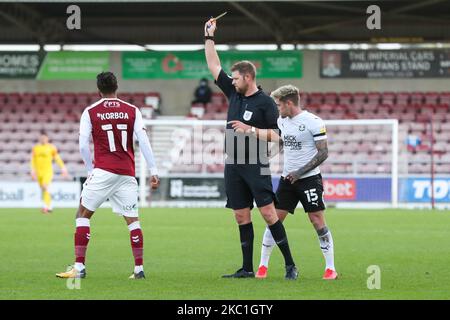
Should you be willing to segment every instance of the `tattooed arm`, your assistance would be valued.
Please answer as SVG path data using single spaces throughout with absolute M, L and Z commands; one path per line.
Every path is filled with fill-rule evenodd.
M 286 178 L 288 180 L 292 183 L 291 184 L 295 183 L 301 176 L 315 168 L 325 161 L 327 159 L 328 155 L 327 139 L 323 139 L 315 142 L 316 147 L 318 151 L 317 153 L 306 165 L 299 169 L 295 171 L 288 174 Z

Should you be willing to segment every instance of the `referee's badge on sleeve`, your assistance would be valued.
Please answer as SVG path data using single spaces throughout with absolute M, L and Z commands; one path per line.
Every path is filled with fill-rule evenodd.
M 251 119 L 253 112 L 246 110 L 244 113 L 243 118 L 245 121 L 249 121 Z

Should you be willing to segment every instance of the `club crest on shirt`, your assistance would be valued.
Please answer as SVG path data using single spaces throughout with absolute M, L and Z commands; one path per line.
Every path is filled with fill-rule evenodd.
M 302 123 L 299 127 L 299 131 L 304 131 L 305 129 L 305 125 L 303 124 Z
M 246 110 L 244 113 L 243 118 L 245 121 L 249 121 L 251 119 L 253 112 Z

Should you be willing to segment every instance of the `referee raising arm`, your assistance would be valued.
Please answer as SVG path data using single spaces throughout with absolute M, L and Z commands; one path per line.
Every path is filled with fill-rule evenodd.
M 222 68 L 215 48 L 214 35 L 216 28 L 216 21 L 212 18 L 204 25 L 205 45 L 205 53 L 208 67 L 214 78 L 216 83 L 228 99 L 227 123 L 225 137 L 226 144 L 225 148 L 226 160 L 224 176 L 227 199 L 226 207 L 233 209 L 239 228 L 240 238 L 243 257 L 243 266 L 234 273 L 222 276 L 226 278 L 248 278 L 255 277 L 253 266 L 253 247 L 254 233 L 251 218 L 251 211 L 254 201 L 271 232 L 284 257 L 286 270 L 285 278 L 294 280 L 299 275 L 291 254 L 284 226 L 277 216 L 274 204 L 276 197 L 273 191 L 267 155 L 267 141 L 259 140 L 253 133 L 256 128 L 277 129 L 278 109 L 272 98 L 266 94 L 256 84 L 256 68 L 250 61 L 241 61 L 236 63 L 231 67 L 232 75 L 228 76 Z

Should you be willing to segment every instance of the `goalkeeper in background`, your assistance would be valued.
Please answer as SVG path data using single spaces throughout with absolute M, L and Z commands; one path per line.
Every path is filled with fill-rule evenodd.
M 68 178 L 69 176 L 64 163 L 58 153 L 57 149 L 53 144 L 49 143 L 49 139 L 46 133 L 41 133 L 39 140 L 39 143 L 32 148 L 31 163 L 31 176 L 33 180 L 38 182 L 42 192 L 42 198 L 45 205 L 41 211 L 44 213 L 52 212 L 51 200 L 51 196 L 49 192 L 49 187 L 53 178 L 53 159 L 58 164 L 61 169 L 63 177 Z

